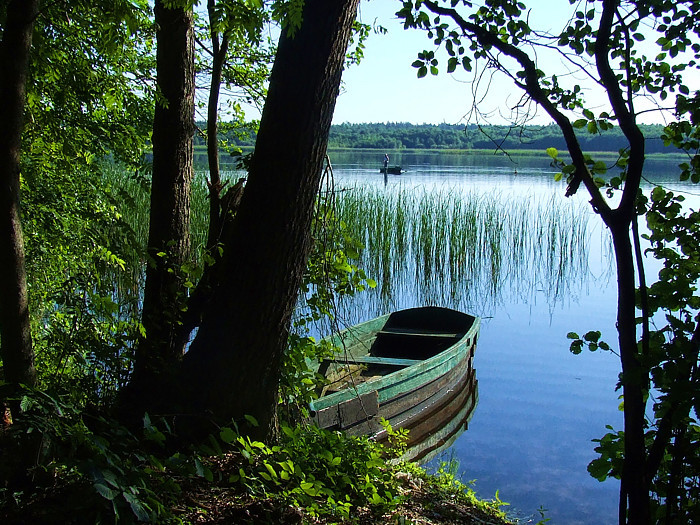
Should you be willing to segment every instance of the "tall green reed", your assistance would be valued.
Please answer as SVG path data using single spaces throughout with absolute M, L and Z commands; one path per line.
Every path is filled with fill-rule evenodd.
M 388 309 L 397 299 L 396 294 L 408 293 L 419 294 L 417 301 L 425 303 L 458 304 L 478 298 L 497 302 L 505 286 L 510 292 L 521 295 L 531 294 L 535 290 L 545 290 L 555 298 L 564 292 L 566 280 L 587 271 L 587 248 L 589 211 L 584 205 L 562 200 L 555 195 L 548 198 L 454 191 L 439 188 L 431 190 L 401 187 L 390 191 L 377 187 L 357 187 L 343 190 L 338 200 L 338 214 L 356 236 L 365 243 L 366 249 L 358 262 L 378 282 L 381 306 Z

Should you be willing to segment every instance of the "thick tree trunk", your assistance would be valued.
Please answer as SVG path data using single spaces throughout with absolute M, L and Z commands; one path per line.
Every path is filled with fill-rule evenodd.
M 28 65 L 34 22 L 38 7 L 38 0 L 14 0 L 7 5 L 7 14 L 0 51 L 0 267 L 2 271 L 0 278 L 0 338 L 5 382 L 18 383 L 33 386 L 36 380 L 30 325 L 23 238 L 20 217 L 20 156 Z
M 183 368 L 193 389 L 191 402 L 195 411 L 207 411 L 220 423 L 249 414 L 257 417 L 260 427 L 252 432 L 259 437 L 269 436 L 274 427 L 281 359 L 285 348 L 290 320 L 310 248 L 310 228 L 328 136 L 352 25 L 356 15 L 358 0 L 306 0 L 302 25 L 293 37 L 283 34 L 280 40 L 245 193 L 233 224 L 232 243 L 226 247 L 221 263 L 226 277 L 215 291 L 196 338 L 185 358 Z
M 161 382 L 180 360 L 183 352 L 183 342 L 178 325 L 186 294 L 180 269 L 189 254 L 190 202 L 190 188 L 193 176 L 194 80 L 193 16 L 191 8 L 174 6 L 168 9 L 166 1 L 156 0 L 154 9 L 157 28 L 157 85 L 159 90 L 153 125 L 153 166 L 148 251 L 149 263 L 147 268 L 143 307 L 143 320 L 146 336 L 138 345 L 131 387 L 139 396 Z

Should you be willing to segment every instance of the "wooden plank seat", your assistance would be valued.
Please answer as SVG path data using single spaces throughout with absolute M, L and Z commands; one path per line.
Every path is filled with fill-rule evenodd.
M 339 356 L 332 358 L 325 358 L 324 360 L 340 363 L 353 364 L 371 364 L 386 365 L 403 367 L 407 367 L 421 362 L 421 360 L 397 358 L 380 357 L 372 356 L 364 356 L 350 357 Z
M 383 335 L 397 335 L 408 336 L 425 337 L 448 338 L 456 339 L 464 335 L 460 333 L 453 333 L 433 332 L 419 329 L 399 328 L 386 328 L 377 332 L 377 333 Z

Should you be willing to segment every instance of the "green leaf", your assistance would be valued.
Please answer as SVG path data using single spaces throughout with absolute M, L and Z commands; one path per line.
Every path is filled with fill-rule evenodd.
M 104 498 L 111 501 L 119 495 L 120 491 L 109 488 L 108 486 L 102 483 L 95 483 L 93 486 L 98 493 Z
M 238 436 L 236 432 L 232 429 L 228 427 L 224 427 L 220 432 L 220 438 L 224 443 L 231 444 L 236 440 Z
M 600 331 L 590 331 L 585 334 L 584 334 L 583 338 L 585 341 L 592 342 L 596 342 L 600 339 L 601 333 Z
M 448 60 L 448 64 L 447 71 L 449 73 L 453 73 L 456 69 L 459 62 L 457 58 L 456 57 L 452 57 Z
M 546 154 L 553 159 L 559 158 L 558 157 L 558 151 L 557 149 L 553 147 L 550 147 L 546 149 Z
M 147 509 L 143 503 L 134 495 L 124 491 L 123 495 L 124 499 L 128 502 L 130 506 L 132 511 L 139 521 L 145 522 L 150 521 L 150 515 Z
M 605 481 L 608 477 L 608 474 L 610 470 L 610 465 L 607 460 L 601 458 L 597 458 L 589 463 L 587 469 L 590 475 L 596 479 L 601 482 Z
M 582 350 L 583 344 L 582 340 L 578 339 L 578 340 L 573 341 L 570 346 L 570 352 L 571 352 L 575 355 L 581 354 Z
M 22 412 L 26 412 L 27 411 L 32 407 L 33 403 L 33 401 L 27 396 L 23 396 L 20 402 L 20 408 Z
M 115 473 L 109 470 L 102 470 L 101 472 L 102 476 L 106 482 L 114 488 L 119 489 L 120 485 L 117 477 Z
M 593 173 L 599 174 L 603 174 L 607 172 L 607 165 L 602 161 L 596 161 L 593 166 L 592 169 Z
M 277 473 L 272 465 L 271 465 L 267 462 L 262 463 L 272 477 L 275 478 L 277 477 Z

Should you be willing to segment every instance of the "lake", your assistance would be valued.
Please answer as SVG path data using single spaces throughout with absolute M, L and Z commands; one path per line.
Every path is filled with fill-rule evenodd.
M 451 307 L 480 316 L 483 322 L 475 359 L 480 399 L 468 428 L 446 451 L 427 465 L 433 469 L 441 461 L 456 460 L 458 474 L 464 482 L 471 482 L 481 498 L 498 497 L 509 504 L 505 511 L 525 523 L 539 521 L 542 508 L 552 524 L 593 524 L 616 523 L 619 485 L 614 479 L 601 483 L 589 476 L 585 467 L 596 457 L 592 440 L 604 436 L 607 425 L 622 429 L 622 415 L 615 386 L 620 365 L 617 356 L 610 352 L 570 354 L 566 333 L 600 330 L 604 340 L 616 348 L 615 315 L 615 283 L 610 244 L 599 218 L 590 211 L 584 191 L 570 199 L 563 198 L 565 183 L 555 181 L 546 156 L 514 157 L 491 155 L 389 152 L 391 165 L 401 165 L 407 172 L 398 176 L 378 174 L 385 152 L 330 152 L 336 191 L 353 189 L 390 198 L 409 199 L 421 214 L 426 202 L 435 202 L 446 218 L 451 221 L 462 201 L 496 202 L 503 211 L 492 218 L 496 227 L 482 230 L 483 238 L 506 222 L 498 218 L 528 209 L 533 217 L 524 219 L 524 228 L 534 227 L 525 248 L 501 246 L 496 251 L 479 240 L 477 249 L 483 257 L 469 266 L 475 275 L 461 275 L 456 265 L 431 267 L 426 271 L 416 250 L 401 253 L 387 247 L 387 261 L 374 260 L 365 253 L 368 275 L 378 281 L 378 287 L 341 304 L 341 320 L 349 326 L 396 309 L 433 304 Z M 675 190 L 693 189 L 673 178 L 675 161 L 656 159 L 650 162 L 647 177 Z M 550 237 L 542 231 L 572 221 L 567 230 Z M 363 234 L 367 244 L 374 226 L 368 223 Z M 563 245 L 552 252 L 550 245 L 556 237 Z M 557 209 L 555 217 L 544 218 L 550 209 Z M 426 223 L 437 220 L 429 211 Z M 647 271 L 650 281 L 656 272 Z

